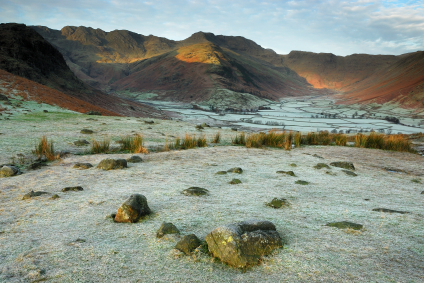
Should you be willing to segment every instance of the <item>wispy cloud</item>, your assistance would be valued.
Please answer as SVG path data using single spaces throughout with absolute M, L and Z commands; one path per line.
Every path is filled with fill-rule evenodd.
M 341 0 L 298 0 L 294 1 L 276 0 L 261 1 L 257 0 L 163 0 L 148 1 L 142 0 L 40 0 L 36 1 L 18 0 L 0 0 L 0 17 L 3 22 L 20 22 L 29 25 L 44 25 L 58 30 L 67 25 L 82 25 L 105 30 L 125 29 L 144 34 L 152 34 L 178 40 L 183 39 L 198 31 L 204 31 L 227 35 L 239 35 L 253 40 L 264 47 L 273 49 L 279 53 L 287 53 L 293 50 L 301 50 L 317 52 L 330 52 L 340 55 L 356 53 L 385 54 L 399 54 L 424 49 L 424 0 L 402 1 Z

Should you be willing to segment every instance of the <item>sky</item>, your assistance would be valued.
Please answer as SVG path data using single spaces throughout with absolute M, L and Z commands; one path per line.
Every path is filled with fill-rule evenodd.
M 326 0 L 301 0 L 297 1 L 269 0 L 131 0 L 0 0 L 0 23 L 15 22 L 30 25 L 40 25 L 59 30 L 65 26 L 85 26 L 109 31 L 117 29 L 123 29 L 146 35 L 150 34 L 175 40 L 182 40 L 199 31 L 225 35 L 240 36 L 250 39 L 265 48 L 269 48 L 280 54 L 287 54 L 293 50 L 330 53 L 343 56 L 357 53 L 397 55 L 424 49 L 424 0 L 407 1 L 389 0 L 381 1 L 359 0 L 344 1 Z

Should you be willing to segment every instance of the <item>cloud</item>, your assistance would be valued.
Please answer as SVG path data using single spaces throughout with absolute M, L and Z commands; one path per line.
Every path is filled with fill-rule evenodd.
M 218 34 L 243 36 L 253 40 L 264 47 L 273 49 L 279 53 L 287 53 L 293 50 L 301 50 L 317 52 L 329 52 L 341 55 L 356 53 L 383 54 L 400 54 L 424 48 L 424 1 L 418 1 L 324 0 L 299 0 L 295 1 L 275 0 L 173 0 L 139 1 L 121 0 L 40 0 L 36 1 L 18 0 L 10 1 L 0 0 L 0 18 L 5 22 L 20 22 L 29 25 L 44 25 L 58 30 L 67 25 L 82 25 L 105 30 L 125 29 L 144 34 L 152 34 L 176 40 L 181 40 L 198 31 L 212 32 Z

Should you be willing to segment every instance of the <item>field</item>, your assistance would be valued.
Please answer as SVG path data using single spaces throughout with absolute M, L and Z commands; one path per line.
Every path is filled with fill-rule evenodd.
M 29 115 L 16 111 L 5 120 L 0 120 L 0 164 L 19 160 L 19 153 L 29 159 L 36 143 L 44 135 L 54 142 L 55 149 L 73 153 L 38 170 L 23 169 L 23 175 L 0 179 L 0 281 L 9 282 L 282 282 L 424 282 L 424 244 L 424 211 L 423 204 L 424 178 L 423 157 L 415 154 L 359 148 L 331 146 L 311 146 L 296 148 L 289 151 L 271 148 L 257 149 L 231 145 L 231 140 L 237 132 L 212 126 L 197 131 L 195 124 L 183 121 L 82 115 L 52 107 L 45 113 L 45 104 L 38 104 Z M 157 239 L 155 235 L 162 222 L 172 222 L 181 230 L 181 236 L 193 233 L 201 238 L 218 226 L 249 219 L 262 219 L 274 222 L 286 245 L 263 259 L 259 265 L 243 271 L 228 266 L 199 251 L 188 257 L 174 248 L 178 238 Z M 78 139 L 94 140 L 110 139 L 112 147 L 119 147 L 118 139 L 136 133 L 142 134 L 151 153 L 137 155 L 143 158 L 143 163 L 129 163 L 129 168 L 108 171 L 92 168 L 85 170 L 73 169 L 76 162 L 88 162 L 96 166 L 103 158 L 128 158 L 134 154 L 87 154 L 89 146 L 77 147 L 72 143 Z M 110 217 L 128 196 L 134 193 L 145 194 L 153 214 L 134 224 L 115 224 Z M 155 148 L 186 133 L 206 137 L 209 147 L 156 153 Z M 356 166 L 356 177 L 345 174 L 339 167 L 315 169 L 317 163 L 329 164 L 335 161 L 351 161 Z M 363 230 L 338 229 L 325 226 L 329 222 L 344 220 L 364 225 Z M 181 194 L 182 190 L 194 185 L 210 190 L 209 196 L 192 197 Z M 285 198 L 292 204 L 289 208 L 274 209 L 264 205 L 275 197 Z M 227 170 L 233 167 L 243 167 L 243 174 L 216 175 L 217 171 Z M 23 196 L 31 190 L 50 193 L 22 201 Z M 406 214 L 375 212 L 375 207 L 411 212 Z M 62 192 L 63 187 L 82 186 L 85 190 L 77 192 Z M 293 170 L 297 177 L 276 174 L 280 170 Z M 219 130 L 221 142 L 213 145 L 210 141 Z M 239 178 L 242 183 L 235 185 L 228 184 L 232 178 Z M 80 133 L 83 128 L 94 130 L 92 135 Z M 308 185 L 295 184 L 297 180 L 308 181 Z M 59 199 L 51 199 L 52 194 L 59 194 Z

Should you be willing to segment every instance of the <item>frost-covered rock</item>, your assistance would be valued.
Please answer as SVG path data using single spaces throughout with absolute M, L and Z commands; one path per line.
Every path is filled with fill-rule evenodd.
M 350 170 L 355 170 L 355 168 L 352 162 L 333 162 L 329 164 L 332 166 L 342 168 Z
M 201 243 L 201 242 L 196 235 L 192 234 L 184 236 L 178 243 L 177 243 L 175 248 L 183 252 L 187 255 L 190 255 L 192 251 L 193 251 L 202 244 Z
M 274 250 L 282 246 L 282 240 L 273 223 L 269 221 L 259 220 L 248 220 L 250 221 L 239 222 L 216 228 L 207 235 L 205 239 L 208 245 L 208 248 L 214 257 L 218 257 L 222 261 L 236 268 L 244 268 L 248 266 L 256 265 L 261 257 L 268 254 Z
M 109 159 L 109 158 L 101 161 L 96 167 L 104 170 L 108 170 L 117 169 L 127 168 L 127 161 L 124 159 Z
M 196 196 L 207 195 L 209 191 L 206 189 L 198 187 L 191 187 L 182 191 L 182 194 L 189 196 Z
M 292 171 L 277 171 L 276 173 L 280 174 L 284 174 L 295 177 L 296 176 L 294 172 Z
M 117 222 L 122 222 L 133 223 L 138 221 L 142 216 L 147 215 L 151 213 L 151 211 L 148 205 L 147 200 L 145 196 L 140 194 L 133 194 L 120 206 L 116 215 L 114 219 L 116 223 Z
M 23 196 L 22 200 L 31 199 L 29 198 L 40 196 L 45 194 L 49 194 L 48 192 L 40 191 L 35 191 L 35 193 L 32 189 L 31 192 L 28 193 Z
M 18 167 L 11 165 L 3 165 L 0 170 L 0 177 L 11 177 L 17 175 L 19 175 L 21 173 Z
M 340 229 L 345 229 L 349 228 L 350 229 L 359 230 L 363 228 L 363 225 L 347 221 L 341 221 L 339 222 L 333 222 L 326 224 L 326 226 L 333 227 Z
M 93 167 L 93 165 L 89 163 L 78 163 L 80 162 L 76 163 L 73 167 L 73 168 L 78 169 L 88 169 Z
M 240 174 L 244 172 L 243 171 L 242 168 L 238 167 L 233 167 L 235 168 L 232 168 L 226 171 L 232 173 L 236 173 Z
M 141 157 L 136 155 L 131 156 L 130 158 L 126 159 L 127 162 L 132 163 L 139 163 L 143 161 Z
M 271 202 L 265 204 L 268 206 L 273 208 L 277 208 L 286 207 L 290 206 L 290 203 L 286 200 L 288 199 L 281 198 L 283 199 L 278 198 L 274 198 Z
M 157 232 L 156 237 L 158 238 L 162 238 L 164 235 L 169 234 L 179 234 L 180 232 L 179 230 L 174 224 L 170 223 L 163 222 L 158 231 Z

